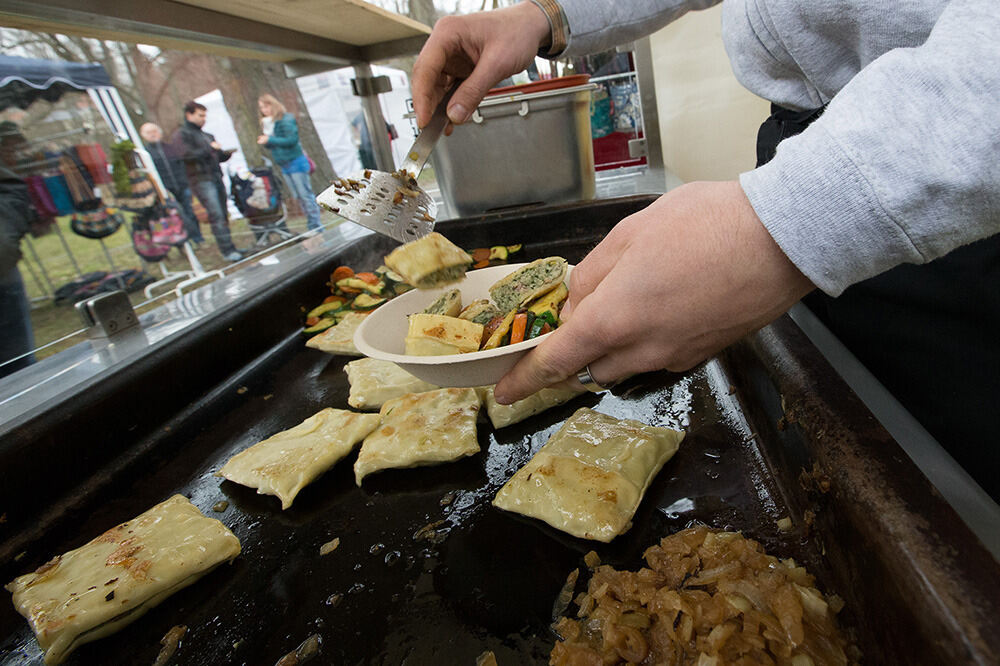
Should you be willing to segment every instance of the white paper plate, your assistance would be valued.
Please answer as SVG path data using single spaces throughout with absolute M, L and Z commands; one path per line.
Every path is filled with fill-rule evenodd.
M 442 294 L 454 288 L 461 290 L 463 306 L 480 299 L 490 299 L 488 288 L 508 274 L 527 264 L 504 265 L 470 271 L 462 282 L 433 290 L 413 290 L 390 300 L 363 320 L 354 335 L 354 345 L 366 356 L 392 362 L 418 378 L 441 387 L 471 387 L 495 384 L 525 354 L 542 340 L 544 336 L 495 349 L 461 354 L 434 356 L 413 356 L 405 354 L 405 339 L 408 329 L 407 315 L 421 312 Z M 570 267 L 564 280 L 568 283 Z

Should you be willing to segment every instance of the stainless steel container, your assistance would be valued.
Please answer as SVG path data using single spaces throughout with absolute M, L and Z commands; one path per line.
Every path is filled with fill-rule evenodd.
M 513 92 L 489 96 L 480 105 L 469 122 L 456 127 L 451 136 L 442 138 L 432 154 L 432 160 L 445 204 L 453 216 L 475 215 L 487 211 L 532 204 L 553 204 L 593 199 L 595 191 L 594 161 L 590 125 L 590 100 L 595 84 L 584 84 L 533 92 Z

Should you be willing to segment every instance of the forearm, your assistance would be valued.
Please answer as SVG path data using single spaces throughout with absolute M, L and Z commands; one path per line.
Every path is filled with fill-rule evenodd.
M 892 50 L 864 69 L 835 97 L 824 114 L 802 135 L 783 141 L 772 163 L 741 176 L 742 186 L 763 224 L 796 266 L 827 294 L 838 295 L 848 286 L 903 263 L 925 263 L 961 246 L 1000 231 L 1000 119 L 993 102 L 1000 87 L 1000 21 L 990 0 L 955 0 L 943 13 L 926 43 L 918 48 Z
M 647 36 L 690 11 L 704 9 L 718 4 L 723 0 L 617 0 L 613 2 L 586 0 L 560 0 L 569 30 L 566 51 L 554 55 L 575 56 L 602 51 Z

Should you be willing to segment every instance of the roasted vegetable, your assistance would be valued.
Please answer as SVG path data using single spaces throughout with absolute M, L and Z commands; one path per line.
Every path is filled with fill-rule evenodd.
M 330 283 L 331 287 L 341 280 L 353 277 L 355 272 L 350 267 L 344 266 L 340 266 L 335 269 L 331 275 Z
M 529 330 L 536 316 L 529 311 L 522 311 L 516 313 L 511 326 L 510 344 L 515 344 L 524 341 Z
M 388 300 L 383 297 L 372 296 L 372 295 L 363 293 L 358 295 L 353 301 L 350 309 L 364 311 L 374 309 Z
M 364 292 L 375 295 L 381 295 L 385 287 L 385 283 L 380 280 L 372 273 L 366 274 L 377 278 L 374 284 L 370 283 L 364 279 L 357 277 L 346 278 L 337 282 L 335 287 L 350 294 L 350 290 L 356 290 L 356 293 Z
M 492 330 L 481 349 L 492 349 L 503 346 L 505 338 L 509 340 L 509 334 L 516 312 L 512 310 L 505 316 L 501 318 L 496 318 L 485 327 L 484 334 L 485 338 L 491 326 L 498 319 L 500 320 Z
M 333 326 L 337 323 L 336 319 L 332 317 L 320 317 L 318 323 L 307 327 L 303 331 L 304 334 L 311 334 L 318 333 L 327 329 Z
M 314 308 L 307 313 L 307 318 L 317 317 L 321 317 L 329 313 L 332 313 L 343 308 L 345 303 L 345 299 L 339 299 L 327 302 L 326 302 Z
M 564 281 L 550 291 L 542 295 L 528 305 L 528 309 L 538 315 L 548 311 L 552 312 L 554 319 L 552 322 L 553 327 L 558 326 L 558 315 L 562 304 L 566 299 L 568 295 L 568 289 Z
M 556 319 L 550 310 L 546 311 L 536 316 L 528 331 L 527 339 L 532 339 L 550 331 L 558 326 Z

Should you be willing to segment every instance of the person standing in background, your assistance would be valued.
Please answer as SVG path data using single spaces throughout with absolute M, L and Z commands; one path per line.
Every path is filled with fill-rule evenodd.
M 234 262 L 241 260 L 243 255 L 232 242 L 228 221 L 227 196 L 219 163 L 231 158 L 232 151 L 224 151 L 212 135 L 203 131 L 208 109 L 200 103 L 189 101 L 184 106 L 185 120 L 172 137 L 170 144 L 175 153 L 184 163 L 190 188 L 208 212 L 211 228 L 220 252 L 227 261 Z
M 298 199 L 307 217 L 308 229 L 317 231 L 323 229 L 320 219 L 320 211 L 310 184 L 310 163 L 301 146 L 296 120 L 273 95 L 265 94 L 258 99 L 259 110 L 262 116 L 262 126 L 265 130 L 258 138 L 257 143 L 271 150 L 274 161 L 278 164 L 290 185 L 294 196 Z M 266 130 L 270 124 L 270 135 Z
M 193 210 L 191 189 L 188 183 L 183 161 L 175 156 L 172 147 L 163 143 L 163 129 L 154 123 L 145 123 L 140 127 L 139 132 L 159 174 L 167 190 L 173 195 L 180 205 L 181 215 L 189 240 L 198 245 L 204 242 L 197 218 Z
M 17 264 L 21 257 L 20 241 L 27 231 L 34 216 L 26 184 L 5 166 L 0 165 L 0 333 L 0 377 L 5 377 L 35 362 L 34 356 L 30 353 L 35 345 L 30 316 L 30 307 L 24 283 Z

